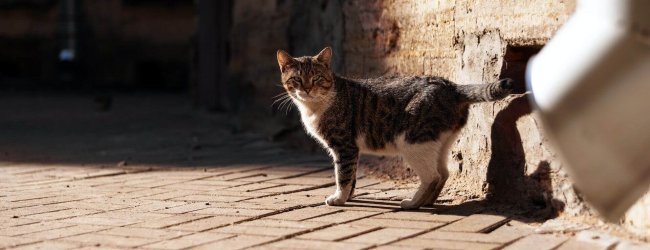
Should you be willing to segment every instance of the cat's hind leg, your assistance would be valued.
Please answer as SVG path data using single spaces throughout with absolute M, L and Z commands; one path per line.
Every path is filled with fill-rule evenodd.
M 453 133 L 443 133 L 440 138 L 443 143 L 438 156 L 437 162 L 437 171 L 440 176 L 440 180 L 437 184 L 434 190 L 424 204 L 428 206 L 432 206 L 438 198 L 449 176 L 449 172 L 447 166 L 447 162 L 449 153 L 451 146 L 456 139 L 459 132 L 455 132 Z
M 433 190 L 429 195 L 429 196 L 426 200 L 423 205 L 428 206 L 433 206 L 433 205 L 438 198 L 449 176 L 449 173 L 446 167 L 446 164 L 443 164 L 439 163 L 437 167 L 440 178 Z
M 400 153 L 404 160 L 414 171 L 418 176 L 421 182 L 416 192 L 412 198 L 403 200 L 400 205 L 402 209 L 417 209 L 427 202 L 441 180 L 441 177 L 437 170 L 438 160 L 442 144 L 436 140 L 431 142 L 412 144 L 407 144 L 400 147 Z

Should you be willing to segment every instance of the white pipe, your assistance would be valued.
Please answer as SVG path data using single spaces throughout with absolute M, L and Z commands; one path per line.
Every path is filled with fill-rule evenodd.
M 647 191 L 650 183 L 650 0 L 583 0 L 578 2 L 576 12 L 541 51 L 528 64 L 526 77 L 529 91 L 533 92 L 531 100 L 538 109 L 546 131 L 560 152 L 568 166 L 568 171 L 577 188 L 594 207 L 607 219 L 613 221 L 619 219 L 631 205 Z

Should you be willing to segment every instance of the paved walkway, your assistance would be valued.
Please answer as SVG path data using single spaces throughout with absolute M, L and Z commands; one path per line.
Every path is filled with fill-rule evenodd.
M 0 168 L 0 248 L 35 249 L 186 249 L 369 249 L 496 249 L 504 247 L 508 249 L 605 249 L 604 246 L 550 234 L 534 234 L 531 227 L 503 216 L 486 214 L 458 215 L 454 209 L 423 209 L 419 211 L 399 211 L 398 202 L 365 198 L 384 193 L 393 187 L 371 178 L 363 178 L 358 182 L 360 196 L 343 207 L 323 206 L 324 197 L 331 192 L 333 183 L 329 167 L 315 167 L 319 162 L 306 162 L 301 164 L 228 166 L 204 169 L 180 169 L 136 167 L 86 167 L 7 165 Z
M 413 191 L 360 174 L 355 199 L 343 207 L 323 206 L 324 198 L 333 191 L 333 172 L 327 160 L 282 149 L 262 136 L 251 134 L 233 134 L 221 118 L 193 113 L 182 106 L 182 99 L 129 97 L 118 98 L 111 113 L 96 113 L 84 103 L 90 99 L 84 97 L 2 98 L 0 128 L 0 249 L 321 249 L 604 249 L 632 247 L 609 239 L 578 234 L 574 236 L 535 233 L 534 227 L 502 215 L 485 213 L 462 206 L 440 206 L 413 211 L 400 211 L 397 197 L 408 196 Z

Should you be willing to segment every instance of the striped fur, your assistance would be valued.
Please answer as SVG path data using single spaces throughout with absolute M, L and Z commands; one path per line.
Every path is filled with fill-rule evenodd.
M 358 158 L 360 153 L 401 156 L 409 166 L 413 168 L 421 181 L 420 187 L 413 198 L 402 202 L 402 208 L 411 209 L 435 202 L 448 176 L 446 161 L 449 148 L 462 128 L 467 122 L 469 105 L 474 102 L 498 100 L 508 95 L 512 89 L 512 82 L 508 79 L 489 84 L 457 85 L 443 78 L 430 76 L 398 77 L 386 77 L 359 80 L 346 78 L 334 75 L 329 64 L 332 56 L 331 49 L 326 48 L 316 56 L 293 58 L 283 51 L 278 51 L 278 60 L 282 74 L 282 82 L 288 96 L 299 109 L 302 121 L 308 133 L 319 141 L 329 152 L 334 162 L 337 187 L 335 193 L 326 199 L 327 205 L 342 205 L 353 193 Z

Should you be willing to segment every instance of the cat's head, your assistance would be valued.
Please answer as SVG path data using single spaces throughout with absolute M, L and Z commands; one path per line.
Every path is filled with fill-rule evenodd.
M 281 72 L 282 85 L 291 97 L 303 103 L 317 103 L 327 99 L 332 95 L 334 80 L 331 68 L 332 51 L 330 47 L 326 47 L 318 54 L 314 56 L 306 56 L 294 58 L 286 52 L 282 50 L 278 50 L 277 57 Z

